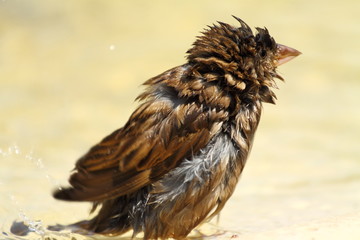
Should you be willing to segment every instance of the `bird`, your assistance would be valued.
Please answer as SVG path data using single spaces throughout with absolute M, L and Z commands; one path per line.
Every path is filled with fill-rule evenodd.
M 77 161 L 69 179 L 70 186 L 57 189 L 53 194 L 56 199 L 70 201 L 83 201 L 92 203 L 91 213 L 96 212 L 95 216 L 88 220 L 83 220 L 72 225 L 92 233 L 114 236 L 133 230 L 133 238 L 142 232 L 144 239 L 184 239 L 197 226 L 219 214 L 234 191 L 249 155 L 260 119 L 263 103 L 275 104 L 276 96 L 273 90 L 278 88 L 274 79 L 284 80 L 276 71 L 277 67 L 301 54 L 298 50 L 278 43 L 271 37 L 267 28 L 256 28 L 255 32 L 240 18 L 233 16 L 238 23 L 238 27 L 220 21 L 206 27 L 196 39 L 187 53 L 185 64 L 172 68 L 144 82 L 145 89 L 136 99 L 140 104 L 133 112 L 124 126 L 116 130 L 95 145 Z

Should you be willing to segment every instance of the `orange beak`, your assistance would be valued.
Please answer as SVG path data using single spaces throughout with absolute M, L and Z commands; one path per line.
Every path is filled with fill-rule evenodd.
M 301 52 L 295 49 L 286 46 L 281 44 L 277 44 L 276 60 L 276 66 L 282 65 L 283 64 L 289 61 L 297 56 L 301 54 Z

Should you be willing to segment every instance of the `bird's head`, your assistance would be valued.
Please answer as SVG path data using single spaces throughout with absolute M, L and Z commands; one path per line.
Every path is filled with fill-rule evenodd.
M 235 27 L 225 23 L 221 22 L 208 28 L 194 43 L 192 48 L 188 50 L 188 62 L 193 65 L 197 72 L 203 76 L 208 81 L 221 81 L 223 86 L 230 90 L 241 91 L 245 97 L 259 99 L 265 102 L 274 103 L 275 95 L 270 88 L 277 88 L 273 78 L 284 79 L 276 73 L 276 68 L 280 65 L 299 55 L 300 52 L 292 48 L 276 43 L 266 28 L 256 28 L 257 32 L 254 34 L 250 27 L 241 19 L 233 17 L 240 22 L 241 27 Z

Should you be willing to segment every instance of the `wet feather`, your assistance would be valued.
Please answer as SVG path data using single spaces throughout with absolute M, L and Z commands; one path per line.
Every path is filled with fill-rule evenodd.
M 92 148 L 76 163 L 76 167 L 70 178 L 70 187 L 58 190 L 54 194 L 55 198 L 72 201 L 93 201 L 93 211 L 99 207 L 98 213 L 90 220 L 81 221 L 75 225 L 92 232 L 113 235 L 119 235 L 132 229 L 135 237 L 139 232 L 144 232 L 144 239 L 185 238 L 193 228 L 219 213 L 234 191 L 250 151 L 255 133 L 260 119 L 263 102 L 274 103 L 276 98 L 272 88 L 277 88 L 273 78 L 283 79 L 276 72 L 276 61 L 278 57 L 277 45 L 266 29 L 257 28 L 255 35 L 248 25 L 240 19 L 235 17 L 241 26 L 237 27 L 221 22 L 206 29 L 187 52 L 187 63 L 169 70 L 144 82 L 146 89 L 137 99 L 141 104 L 130 117 L 124 127 L 115 131 Z

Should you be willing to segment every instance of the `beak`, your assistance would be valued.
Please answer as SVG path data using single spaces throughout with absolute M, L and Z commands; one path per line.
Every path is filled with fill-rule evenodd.
M 295 49 L 286 46 L 281 44 L 277 44 L 277 50 L 275 58 L 276 58 L 276 66 L 282 65 L 283 64 L 289 61 L 297 56 L 301 54 L 301 52 Z

